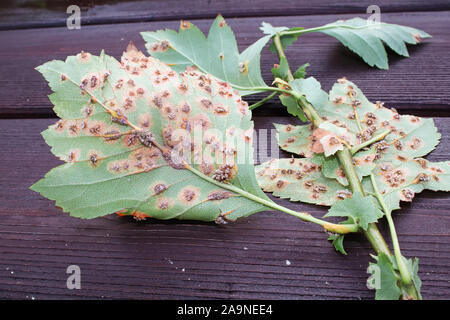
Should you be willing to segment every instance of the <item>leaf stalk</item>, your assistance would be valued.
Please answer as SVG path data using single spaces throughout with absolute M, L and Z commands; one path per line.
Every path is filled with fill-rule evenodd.
M 269 200 L 264 199 L 257 196 L 253 194 L 243 190 L 233 185 L 219 182 L 208 176 L 199 171 L 186 163 L 184 166 L 188 170 L 205 180 L 220 187 L 236 193 L 244 197 L 254 201 L 263 205 L 269 208 L 289 214 L 299 218 L 304 221 L 313 223 L 317 224 L 321 226 L 326 230 L 330 232 L 342 234 L 357 232 L 360 227 L 356 224 L 348 224 L 344 225 L 338 224 L 334 224 L 318 218 L 313 217 L 313 216 L 306 212 L 298 212 L 285 207 L 278 204 Z

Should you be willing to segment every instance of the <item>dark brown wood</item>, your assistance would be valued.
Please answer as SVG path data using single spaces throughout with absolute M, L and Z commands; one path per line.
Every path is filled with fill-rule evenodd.
M 219 12 L 226 17 L 284 16 L 321 14 L 343 14 L 348 13 L 365 14 L 367 9 L 373 2 L 365 0 L 361 1 L 344 0 L 333 3 L 325 0 L 314 1 L 300 0 L 294 0 L 274 1 L 270 0 L 250 1 L 230 0 L 226 1 L 212 0 L 163 0 L 141 1 L 69 0 L 48 0 L 40 2 L 41 6 L 36 6 L 36 0 L 25 1 L 3 0 L 0 6 L 0 29 L 6 30 L 28 28 L 66 26 L 66 20 L 69 15 L 66 12 L 67 6 L 75 4 L 81 8 L 81 21 L 83 25 L 131 22 L 144 22 L 169 20 L 214 18 Z M 435 11 L 450 10 L 450 2 L 443 0 L 434 0 L 425 2 L 421 0 L 393 1 L 386 0 L 378 0 L 376 3 L 383 13 L 394 12 Z
M 450 98 L 447 92 L 450 84 L 450 35 L 447 31 L 449 12 L 426 12 L 424 13 L 395 13 L 382 15 L 382 21 L 403 24 L 420 28 L 432 34 L 433 38 L 424 40 L 423 44 L 409 48 L 411 57 L 406 59 L 390 54 L 390 71 L 369 68 L 361 59 L 346 49 L 333 38 L 318 33 L 305 35 L 298 42 L 287 49 L 287 54 L 291 65 L 295 67 L 307 62 L 311 63 L 308 73 L 318 79 L 327 91 L 337 79 L 344 76 L 356 83 L 372 101 L 383 100 L 389 106 L 409 111 L 436 112 L 442 115 L 449 115 L 450 105 Z M 137 23 L 91 26 L 84 27 L 80 30 L 68 30 L 64 28 L 37 29 L 6 31 L 0 31 L 0 41 L 2 45 L 0 52 L 0 75 L 0 117 L 52 116 L 51 105 L 47 97 L 50 91 L 45 81 L 34 68 L 50 59 L 61 59 L 84 50 L 96 54 L 103 48 L 108 53 L 118 58 L 131 39 L 140 49 L 145 50 L 144 43 L 139 34 L 140 31 L 168 28 L 178 28 L 178 21 Z M 334 21 L 338 19 L 353 17 L 353 15 L 304 16 L 228 19 L 229 23 L 236 33 L 241 50 L 248 46 L 260 36 L 259 25 L 263 21 L 278 25 L 313 27 Z M 266 48 L 263 53 L 262 60 L 263 77 L 269 84 L 273 78 L 270 72 L 271 66 L 277 61 L 277 57 Z M 261 112 L 280 114 L 285 110 L 275 103 L 264 107 Z M 207 31 L 212 20 L 200 20 L 195 21 L 202 30 Z M 263 96 L 257 95 L 248 98 L 250 104 Z
M 305 223 L 284 213 L 264 212 L 225 226 L 187 221 L 156 221 L 138 222 L 112 215 L 92 220 L 82 220 L 70 217 L 54 207 L 54 203 L 27 189 L 30 185 L 39 179 L 51 168 L 61 163 L 51 153 L 39 133 L 57 119 L 17 119 L 13 120 L 0 120 L 0 187 L 0 298 L 29 299 L 81 298 L 86 299 L 120 298 L 159 299 L 190 298 L 319 299 L 372 299 L 374 294 L 365 287 L 366 271 L 371 250 L 366 240 L 360 236 L 350 236 L 344 241 L 349 256 L 338 255 L 326 240 L 327 234 L 317 226 Z M 395 215 L 400 240 L 405 256 L 419 256 L 424 299 L 447 299 L 450 295 L 449 275 L 450 255 L 449 246 L 450 208 L 449 195 L 444 193 L 424 192 Z M 436 123 L 442 135 L 442 142 L 428 159 L 439 161 L 449 159 L 450 118 L 437 118 Z M 81 290 L 67 290 L 66 285 L 66 268 L 73 263 L 81 267 Z M 271 130 L 272 122 L 287 123 L 296 120 L 284 117 L 255 117 L 256 128 Z M 297 210 L 306 210 L 319 217 L 327 211 L 323 208 L 277 200 L 284 205 Z M 387 235 L 385 223 L 381 223 L 382 232 Z

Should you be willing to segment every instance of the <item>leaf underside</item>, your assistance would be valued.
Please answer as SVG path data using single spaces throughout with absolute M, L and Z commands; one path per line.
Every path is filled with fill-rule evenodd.
M 335 133 L 308 124 L 298 126 L 275 124 L 279 146 L 284 150 L 306 158 L 300 159 L 275 159 L 256 167 L 258 181 L 263 190 L 271 192 L 276 196 L 293 200 L 329 206 L 352 195 L 343 170 L 334 154 L 326 158 L 323 154 L 325 146 L 321 143 L 321 136 L 333 135 L 339 138 L 336 132 L 343 129 L 351 147 L 358 145 L 388 130 L 391 132 L 382 140 L 354 154 L 354 162 L 358 176 L 362 179 L 364 189 L 369 193 L 374 191 L 368 175 L 374 173 L 376 182 L 390 210 L 400 209 L 400 201 L 411 201 L 416 193 L 426 189 L 437 191 L 450 191 L 450 162 L 431 162 L 422 158 L 435 148 L 441 137 L 436 128 L 432 119 L 398 114 L 395 109 L 385 108 L 381 102 L 371 104 L 355 84 L 343 78 L 338 80 L 331 90 L 325 102 L 320 102 L 325 92 L 316 87 L 316 92 L 309 92 L 309 96 L 316 97 L 317 102 L 311 102 L 326 122 L 328 129 L 335 128 Z M 305 164 L 317 166 L 312 170 L 304 170 Z M 308 81 L 299 78 L 297 82 Z
M 240 54 L 234 34 L 220 14 L 213 23 L 207 36 L 195 25 L 186 21 L 181 21 L 179 32 L 169 29 L 152 32 L 142 32 L 141 34 L 146 43 L 147 50 L 152 56 L 166 63 L 179 72 L 183 72 L 187 66 L 195 66 L 201 70 L 233 85 L 246 88 L 251 87 L 267 87 L 261 76 L 260 59 L 261 50 L 273 36 L 269 35 L 263 37 L 254 43 Z M 240 89 L 241 95 L 248 95 L 256 92 L 251 90 Z
M 190 219 L 222 222 L 239 218 L 266 209 L 263 205 L 248 198 L 245 193 L 269 201 L 257 184 L 254 171 L 252 142 L 253 124 L 247 104 L 229 84 L 209 75 L 193 70 L 178 74 L 165 64 L 154 58 L 147 57 L 130 44 L 120 61 L 103 53 L 99 57 L 83 52 L 75 56 L 69 56 L 66 61 L 49 61 L 36 69 L 45 77 L 54 93 L 50 95 L 56 114 L 62 119 L 44 131 L 43 135 L 53 154 L 67 163 L 49 171 L 44 178 L 30 188 L 57 203 L 64 211 L 81 218 L 92 218 L 116 212 L 142 218 L 149 216 L 160 219 Z M 195 139 L 196 129 L 202 133 L 199 139 Z
M 421 42 L 422 38 L 429 38 L 429 34 L 421 30 L 396 24 L 380 23 L 364 19 L 358 17 L 347 20 L 341 20 L 319 27 L 316 31 L 326 34 L 335 38 L 345 46 L 358 55 L 370 66 L 375 66 L 381 69 L 388 69 L 388 59 L 384 44 L 398 54 L 405 57 L 409 56 L 406 44 L 416 44 Z M 293 36 L 288 36 L 290 40 Z M 288 44 L 292 43 L 293 41 L 288 42 Z

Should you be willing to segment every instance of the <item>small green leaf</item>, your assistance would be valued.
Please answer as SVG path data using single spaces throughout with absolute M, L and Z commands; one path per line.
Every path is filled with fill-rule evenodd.
M 283 105 L 286 106 L 288 113 L 297 117 L 302 121 L 306 123 L 307 119 L 304 113 L 302 108 L 299 105 L 295 98 L 291 96 L 281 94 L 279 97 L 280 100 Z
M 295 79 L 301 79 L 305 78 L 306 74 L 306 68 L 310 66 L 310 64 L 309 63 L 305 63 L 297 69 L 293 75 Z
M 391 261 L 388 256 L 383 253 L 379 253 L 376 263 L 369 263 L 369 270 L 373 273 L 369 278 L 368 284 L 375 287 L 376 291 L 375 298 L 378 300 L 398 300 L 401 296 L 401 290 L 397 283 L 399 279 L 398 279 Z
M 418 258 L 414 258 L 414 260 L 410 259 L 406 260 L 408 268 L 413 277 L 412 279 L 415 287 L 418 294 L 419 299 L 422 299 L 421 292 L 422 281 L 421 280 L 418 274 L 419 268 L 419 260 Z
M 321 89 L 321 85 L 314 77 L 309 77 L 305 79 L 296 79 L 288 84 L 292 87 L 292 89 L 305 96 L 308 101 L 315 107 L 320 106 L 325 106 L 328 101 L 328 94 Z
M 346 177 L 343 169 L 338 160 L 336 156 L 325 157 L 321 154 L 315 154 L 316 162 L 317 163 L 322 165 L 322 171 L 325 177 L 335 179 L 344 186 L 348 186 L 348 181 Z M 369 175 L 376 166 L 374 162 L 375 154 L 374 150 L 368 150 L 366 151 L 361 151 L 353 156 L 354 162 L 354 166 L 359 179 Z
M 210 29 L 207 37 L 192 23 L 182 20 L 179 32 L 169 29 L 152 32 L 140 32 L 146 43 L 146 47 L 151 55 L 166 63 L 178 72 L 182 72 L 189 66 L 195 66 L 201 71 L 212 75 L 235 86 L 244 87 L 267 87 L 261 76 L 260 59 L 261 51 L 273 35 L 265 36 L 254 43 L 241 53 L 239 53 L 234 33 L 226 23 L 220 14 L 215 20 Z M 257 92 L 250 90 L 239 89 L 242 95 L 249 95 Z
M 328 240 L 331 241 L 336 250 L 337 251 L 344 255 L 347 255 L 347 253 L 345 250 L 343 245 L 344 235 L 340 235 L 337 234 L 329 236 Z
M 273 27 L 270 23 L 264 22 L 262 22 L 260 29 L 264 34 L 272 36 L 275 35 L 275 34 L 289 29 L 288 27 Z
M 302 27 L 297 27 L 289 29 L 288 27 L 274 27 L 269 23 L 263 22 L 261 28 L 260 26 L 260 30 L 264 32 L 263 33 L 268 35 L 272 37 L 276 34 L 287 30 L 295 30 L 299 31 L 305 29 Z M 285 35 L 280 38 L 283 48 L 285 48 L 290 45 L 296 41 L 299 35 Z M 272 43 L 269 48 L 271 51 L 276 53 L 276 49 L 273 43 Z
M 283 80 L 288 81 L 288 77 L 289 67 L 287 61 L 288 60 L 284 57 L 281 57 L 280 59 L 280 63 L 279 65 L 275 65 L 274 68 L 271 69 L 271 71 L 275 78 L 280 78 Z
M 351 217 L 362 229 L 367 230 L 368 224 L 374 222 L 378 221 L 379 218 L 383 216 L 383 214 L 378 208 L 374 201 L 373 197 L 368 196 L 364 197 L 361 193 L 354 193 L 351 198 L 346 199 L 338 202 L 331 207 L 325 217 L 333 216 L 344 217 Z
M 313 156 L 312 147 L 312 141 L 310 137 L 312 133 L 313 124 L 302 125 L 298 126 L 278 124 L 274 124 L 277 131 L 277 140 L 280 148 L 286 151 L 306 157 L 310 157 Z

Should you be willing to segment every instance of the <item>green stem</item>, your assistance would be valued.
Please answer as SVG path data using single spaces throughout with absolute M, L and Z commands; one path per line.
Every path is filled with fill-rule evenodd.
M 380 141 L 386 137 L 391 131 L 392 130 L 387 130 L 358 145 L 351 148 L 350 151 L 352 155 L 359 151 L 360 150 L 376 142 Z
M 359 192 L 363 195 L 365 194 L 358 176 L 354 167 L 352 154 L 373 143 L 383 139 L 391 131 L 386 131 L 355 147 L 351 148 L 344 147 L 344 149 L 337 152 L 337 156 L 343 168 L 352 192 Z M 395 257 L 400 257 L 397 262 L 399 269 L 403 285 L 401 286 L 405 296 L 409 298 L 418 299 L 418 294 L 408 272 L 405 278 L 402 273 L 408 270 L 405 265 L 401 255 L 397 237 L 390 212 L 386 210 L 389 224 L 391 232 L 393 238 Z M 377 254 L 383 253 L 389 256 L 393 256 L 389 248 L 375 223 L 370 223 L 367 229 L 363 233 L 371 244 Z M 290 93 L 294 96 L 308 118 L 315 126 L 319 126 L 323 121 L 313 106 L 307 101 L 305 97 L 294 93 Z M 333 28 L 336 26 L 326 26 L 296 31 L 284 31 L 274 36 L 274 44 L 280 58 L 285 57 L 285 54 L 282 45 L 280 36 L 285 35 L 298 35 L 310 32 L 319 31 Z M 288 65 L 288 77 L 290 81 L 295 80 Z M 357 27 L 345 27 L 351 29 L 357 29 Z
M 203 179 L 221 188 L 227 189 L 240 195 L 263 205 L 269 208 L 289 214 L 299 218 L 304 221 L 311 222 L 317 224 L 321 226 L 328 231 L 335 233 L 344 234 L 353 232 L 357 232 L 359 228 L 358 225 L 354 224 L 343 225 L 339 224 L 334 224 L 321 219 L 316 218 L 305 212 L 297 212 L 290 209 L 277 204 L 267 199 L 264 199 L 257 196 L 235 186 L 217 181 L 199 171 L 187 164 L 185 164 L 185 168 Z
M 279 58 L 286 58 L 283 47 L 281 42 L 281 38 L 279 33 L 277 33 L 274 37 L 273 42 L 274 40 L 274 45 L 277 51 Z M 294 81 L 295 78 L 294 77 L 291 70 L 290 69 L 289 65 L 287 65 L 288 69 L 287 71 L 287 75 L 288 81 Z
M 357 27 L 342 25 L 326 25 L 328 26 L 323 26 L 299 30 L 289 30 L 283 31 L 279 33 L 279 36 L 290 35 L 300 35 L 312 32 L 314 32 L 336 28 L 351 29 L 355 30 L 356 29 L 366 29 L 370 27 L 369 25 L 365 26 Z
M 404 262 L 401 252 L 399 243 L 394 223 L 392 217 L 391 210 L 388 209 L 386 204 L 379 190 L 373 172 L 370 175 L 371 182 L 374 190 L 374 194 L 385 214 L 387 219 L 391 235 L 394 251 L 395 256 L 397 264 L 403 283 L 410 284 L 412 280 L 412 277 L 407 267 Z
M 272 91 L 276 93 L 284 93 L 292 95 L 293 95 L 297 94 L 291 90 L 282 89 L 282 88 L 268 86 L 264 87 L 243 87 L 236 85 L 232 85 L 232 87 L 238 90 L 245 90 L 252 91 L 265 92 Z
M 364 191 L 353 164 L 353 159 L 350 152 L 348 148 L 344 148 L 344 150 L 337 151 L 337 156 L 342 166 L 350 186 L 352 192 L 359 192 L 363 195 L 365 195 Z M 375 223 L 370 223 L 366 231 L 362 231 L 378 255 L 381 252 L 389 256 L 392 255 L 389 248 L 386 243 L 383 237 L 379 231 Z
M 352 157 L 347 147 L 344 150 L 338 151 L 337 155 L 345 172 L 351 188 L 353 192 L 361 192 L 364 196 L 364 191 L 355 170 Z M 365 235 L 377 253 L 383 252 L 390 256 L 392 256 L 388 247 L 376 225 L 372 223 L 368 227 L 366 231 L 363 231 Z M 318 127 L 323 120 L 318 114 L 314 107 L 308 102 L 304 96 L 297 97 L 296 98 L 307 116 L 314 125 Z M 280 58 L 285 56 L 284 50 L 281 43 L 280 34 L 276 34 L 274 37 L 274 44 Z M 320 30 L 317 28 L 312 28 L 314 29 L 301 30 L 299 34 Z M 291 74 L 290 69 L 288 63 L 288 74 Z M 286 32 L 283 34 L 291 34 Z
M 277 92 L 274 92 L 272 93 L 266 97 L 253 104 L 249 106 L 249 109 L 252 110 L 262 105 L 268 101 L 270 101 L 273 97 L 277 95 Z

